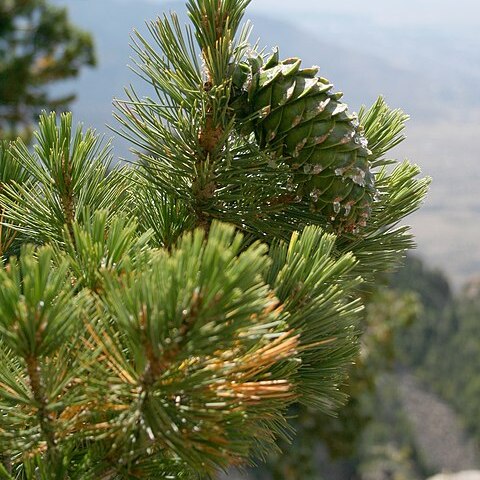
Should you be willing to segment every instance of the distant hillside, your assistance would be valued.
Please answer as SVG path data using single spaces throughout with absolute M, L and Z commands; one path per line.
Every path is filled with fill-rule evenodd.
M 404 374 L 397 377 L 400 395 L 403 402 L 403 407 L 408 416 L 414 434 L 415 442 L 420 454 L 430 471 L 441 472 L 452 472 L 477 468 L 480 466 L 480 462 L 476 444 L 467 434 L 460 418 L 451 406 L 434 394 L 426 390 L 412 375 Z
M 457 411 L 469 433 L 474 437 L 477 443 L 477 450 L 480 445 L 480 312 L 480 277 L 470 283 L 459 293 L 452 292 L 445 276 L 437 270 L 433 270 L 417 259 L 410 258 L 403 269 L 393 277 L 392 284 L 401 291 L 413 291 L 418 295 L 422 308 L 418 318 L 408 330 L 398 336 L 398 350 L 401 363 L 415 373 L 431 391 L 437 394 Z M 479 466 L 479 458 L 475 465 L 463 466 Z M 454 469 L 459 469 L 462 465 L 457 465 Z

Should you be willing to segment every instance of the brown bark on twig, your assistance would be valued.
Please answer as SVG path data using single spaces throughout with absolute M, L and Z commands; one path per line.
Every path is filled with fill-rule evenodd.
M 75 217 L 75 209 L 74 194 L 72 184 L 72 165 L 64 156 L 62 159 L 62 167 L 64 178 L 65 190 L 61 198 L 62 206 L 64 210 L 65 219 L 70 236 L 73 242 L 74 240 L 73 224 Z
M 27 370 L 31 388 L 35 402 L 37 403 L 37 416 L 43 436 L 44 436 L 47 446 L 47 454 L 50 461 L 55 462 L 57 459 L 57 441 L 56 441 L 52 415 L 48 411 L 48 400 L 45 393 L 45 389 L 42 378 L 41 371 L 41 367 L 38 359 L 35 355 L 31 355 L 26 358 Z

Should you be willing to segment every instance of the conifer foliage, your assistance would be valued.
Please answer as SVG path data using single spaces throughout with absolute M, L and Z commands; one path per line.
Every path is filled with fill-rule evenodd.
M 294 401 L 330 413 L 346 400 L 341 387 L 358 350 L 358 325 L 362 315 L 362 289 L 375 280 L 375 274 L 390 269 L 413 242 L 407 228 L 397 223 L 420 205 L 429 181 L 417 179 L 418 168 L 406 162 L 388 170 L 384 153 L 400 140 L 404 117 L 380 101 L 361 115 L 355 127 L 348 116 L 328 121 L 330 144 L 325 145 L 329 161 L 352 159 L 361 148 L 360 167 L 369 174 L 368 182 L 355 183 L 365 213 L 353 228 L 341 228 L 307 199 L 295 199 L 306 180 L 292 169 L 291 154 L 263 141 L 255 120 L 262 112 L 239 115 L 238 106 L 247 91 L 257 95 L 248 73 L 241 83 L 238 72 L 263 56 L 248 44 L 249 25 L 239 28 L 249 0 L 188 0 L 191 26 L 183 29 L 174 13 L 149 24 L 151 40 L 136 34 L 137 73 L 152 86 L 152 97 L 140 98 L 133 89 L 127 90 L 127 99 L 116 103 L 121 133 L 131 140 L 138 162 L 111 168 L 111 150 L 89 130 L 74 128 L 71 114 L 42 114 L 32 151 L 20 140 L 0 145 L 0 251 L 3 263 L 0 274 L 0 479 L 109 479 L 208 478 L 220 468 L 242 464 L 275 448 L 275 439 L 289 434 L 285 411 Z M 351 191 L 351 171 L 332 169 L 333 183 L 323 177 L 322 183 Z M 372 141 L 371 150 L 352 141 L 351 127 Z M 311 72 L 306 76 L 317 89 L 325 84 Z M 326 102 L 323 95 L 313 95 L 308 102 Z M 300 144 L 308 145 L 312 138 L 306 130 Z M 270 109 L 281 108 L 272 96 Z

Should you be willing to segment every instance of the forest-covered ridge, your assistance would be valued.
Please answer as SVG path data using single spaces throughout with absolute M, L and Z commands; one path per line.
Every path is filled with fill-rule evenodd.
M 402 291 L 413 291 L 418 295 L 422 308 L 419 317 L 399 339 L 400 360 L 403 365 L 414 371 L 427 386 L 451 404 L 463 418 L 466 428 L 480 442 L 480 277 L 473 278 L 458 292 L 453 292 L 447 276 L 439 270 L 431 269 L 418 258 L 409 258 L 405 268 L 401 269 L 393 278 L 393 284 Z

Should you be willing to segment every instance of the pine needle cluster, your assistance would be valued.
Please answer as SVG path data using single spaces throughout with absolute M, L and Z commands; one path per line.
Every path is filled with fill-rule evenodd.
M 248 41 L 249 25 L 239 29 L 249 0 L 188 0 L 191 27 L 182 28 L 175 13 L 149 23 L 150 40 L 136 34 L 137 73 L 152 86 L 152 97 L 141 98 L 132 87 L 126 90 L 126 100 L 115 102 L 120 133 L 130 139 L 138 162 L 112 166 L 110 147 L 89 130 L 74 127 L 71 114 L 42 114 L 32 151 L 20 139 L 0 146 L 0 318 L 0 479 L 73 479 L 208 478 L 219 469 L 242 464 L 275 448 L 275 440 L 290 434 L 285 410 L 295 401 L 331 413 L 345 401 L 342 385 L 358 350 L 359 322 L 362 316 L 362 290 L 377 280 L 377 274 L 393 267 L 412 244 L 411 233 L 400 221 L 420 206 L 429 181 L 418 179 L 419 167 L 387 160 L 386 153 L 402 139 L 404 113 L 390 110 L 382 99 L 358 118 L 370 145 L 371 165 L 378 191 L 365 227 L 357 231 L 339 231 L 304 202 L 291 202 L 292 173 L 283 158 L 259 144 L 254 133 L 246 134 L 234 108 L 237 67 L 253 55 Z

